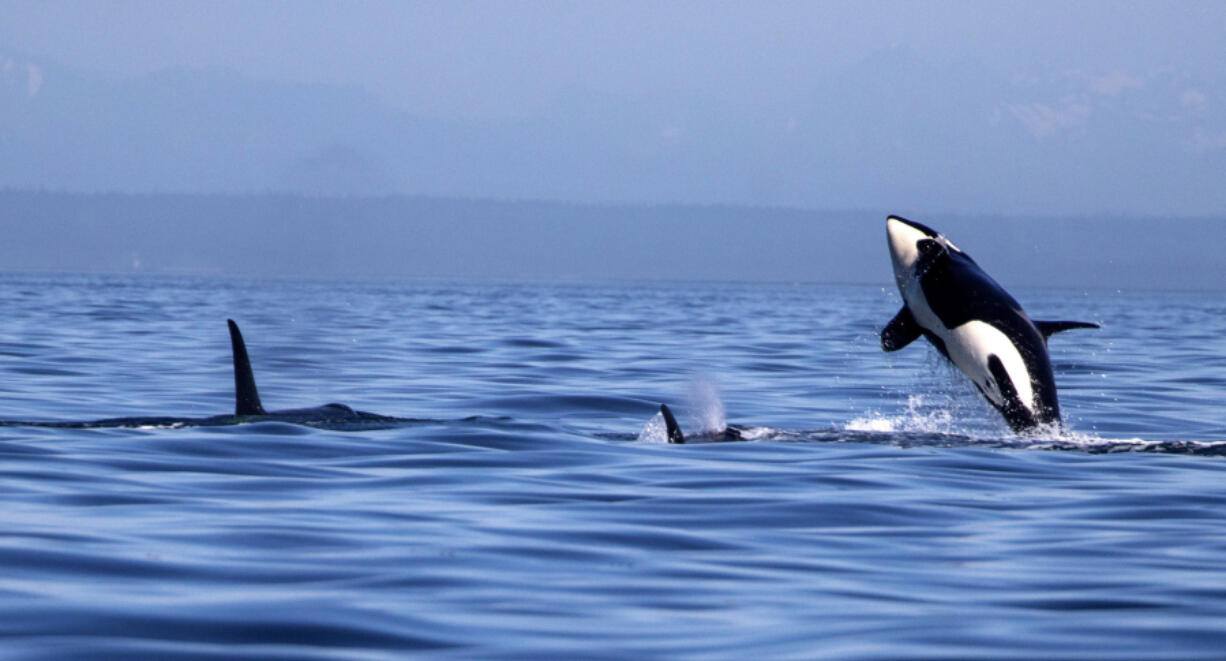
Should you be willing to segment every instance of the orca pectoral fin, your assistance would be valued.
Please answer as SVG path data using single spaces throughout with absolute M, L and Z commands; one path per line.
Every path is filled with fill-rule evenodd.
M 236 323 L 231 319 L 227 319 L 231 339 L 234 371 L 236 408 L 235 416 L 256 415 L 266 415 L 261 403 L 243 338 Z
M 1043 336 L 1045 340 L 1049 339 L 1051 335 L 1064 331 L 1073 329 L 1088 328 L 1096 329 L 1101 327 L 1098 324 L 1089 322 L 1067 321 L 1034 321 L 1035 325 Z
M 905 304 L 881 332 L 881 343 L 883 350 L 889 352 L 898 350 L 906 346 L 921 336 L 922 331 L 908 308 Z
M 665 421 L 668 443 L 673 444 L 684 444 L 684 436 L 672 412 L 666 404 L 661 404 L 660 412 Z

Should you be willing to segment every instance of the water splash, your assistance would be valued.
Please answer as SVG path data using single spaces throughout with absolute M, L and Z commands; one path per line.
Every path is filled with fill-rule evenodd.
M 693 427 L 700 433 L 713 433 L 722 431 L 727 427 L 725 408 L 716 385 L 710 379 L 694 379 L 689 386 L 688 398 L 690 414 L 694 422 Z
M 890 416 L 877 411 L 870 411 L 859 417 L 853 419 L 844 425 L 845 431 L 886 432 L 914 432 L 944 434 L 957 433 L 961 431 L 956 424 L 955 409 L 943 404 L 948 404 L 943 397 L 935 397 L 923 394 L 908 395 L 906 410 L 899 415 Z M 943 400 L 935 403 L 934 400 Z
M 966 436 L 988 438 L 1005 438 L 1013 436 L 998 413 L 966 377 L 951 363 L 930 346 L 923 355 L 922 362 L 907 367 L 913 374 L 905 409 L 897 414 L 884 413 L 878 410 L 870 410 L 846 423 L 843 427 L 844 431 L 883 433 L 910 433 Z
M 1092 433 L 1078 431 L 1057 423 L 1044 424 L 1021 434 L 1012 433 L 1002 427 L 1000 432 L 994 434 L 968 430 L 966 422 L 955 415 L 957 408 L 944 408 L 939 405 L 943 398 L 924 395 L 908 396 L 907 410 L 900 415 L 889 416 L 873 410 L 843 425 L 843 431 L 870 435 L 853 439 L 863 442 L 881 442 L 908 447 L 919 445 L 938 447 L 959 447 L 970 446 L 1020 450 L 1069 451 L 1103 454 L 1134 452 L 1220 456 L 1226 455 L 1226 443 L 1190 440 L 1172 441 L 1148 440 L 1140 438 L 1105 438 Z
M 637 442 L 667 444 L 668 442 L 666 426 L 662 414 L 658 412 L 648 420 L 640 431 L 637 437 Z

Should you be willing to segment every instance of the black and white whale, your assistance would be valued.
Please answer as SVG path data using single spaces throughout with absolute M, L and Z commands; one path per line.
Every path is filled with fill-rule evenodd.
M 232 319 L 228 319 L 232 353 L 235 394 L 235 413 L 201 417 L 142 416 L 111 418 L 88 421 L 28 421 L 6 420 L 0 421 L 0 426 L 29 426 L 63 428 L 173 427 L 225 426 L 252 422 L 273 421 L 320 427 L 347 429 L 357 429 L 396 423 L 419 422 L 415 419 L 393 417 L 356 410 L 344 404 L 330 403 L 315 407 L 267 411 L 261 402 L 243 337 L 237 325 Z
M 396 418 L 356 410 L 342 403 L 329 403 L 317 407 L 266 411 L 260 399 L 243 337 L 236 323 L 231 319 L 227 319 L 231 342 L 235 388 L 235 417 L 245 420 L 266 419 L 307 424 L 346 422 L 395 422 Z
M 1047 349 L 1047 340 L 1053 333 L 1076 328 L 1097 328 L 1098 324 L 1072 321 L 1032 321 L 1017 302 L 967 255 L 944 236 L 925 225 L 896 216 L 887 217 L 887 237 L 896 282 L 903 300 L 903 307 L 881 332 L 881 343 L 884 351 L 897 351 L 923 335 L 975 385 L 1015 432 L 1030 430 L 1042 425 L 1062 423 L 1051 361 Z
M 744 440 L 744 434 L 745 428 L 734 425 L 725 426 L 723 430 L 701 433 L 687 438 L 681 429 L 673 413 L 666 404 L 661 404 L 660 413 L 665 423 L 667 442 L 671 444 L 679 444 L 699 442 L 723 442 Z

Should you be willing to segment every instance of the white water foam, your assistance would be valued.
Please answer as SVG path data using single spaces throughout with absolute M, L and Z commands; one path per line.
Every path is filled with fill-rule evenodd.
M 853 419 L 844 425 L 844 430 L 849 431 L 878 432 L 918 432 L 947 434 L 956 432 L 954 411 L 947 407 L 934 406 L 932 402 L 933 398 L 922 394 L 908 396 L 906 411 L 899 415 L 889 416 L 877 411 L 868 411 L 863 415 Z
M 970 430 L 965 420 L 958 415 L 959 405 L 948 406 L 945 396 L 909 395 L 906 411 L 898 415 L 890 416 L 873 410 L 844 424 L 845 431 L 885 433 L 923 433 L 968 436 L 993 446 L 1002 444 L 1012 448 L 1041 450 L 1062 449 L 1075 449 L 1090 452 L 1131 452 L 1163 447 L 1169 442 L 1132 438 L 1105 438 L 1092 433 L 1077 431 L 1056 423 L 1044 424 L 1023 434 L 1014 434 L 1002 428 L 999 434 L 984 434 L 981 429 Z M 1190 445 L 1214 446 L 1212 442 L 1186 441 Z
M 666 424 L 661 413 L 657 412 L 653 417 L 648 420 L 640 431 L 636 440 L 643 443 L 655 443 L 668 444 Z

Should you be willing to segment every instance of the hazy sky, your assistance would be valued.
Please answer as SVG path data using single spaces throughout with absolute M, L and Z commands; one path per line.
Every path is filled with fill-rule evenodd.
M 0 0 L 0 102 L 0 187 L 205 193 L 277 190 L 329 194 L 392 193 L 591 202 L 734 204 L 952 212 L 1226 214 L 1226 46 L 1226 2 L 947 2 L 276 2 L 222 1 L 86 2 Z
M 635 97 L 691 92 L 746 104 L 786 99 L 811 83 L 884 47 L 903 45 L 932 60 L 973 58 L 1010 75 L 1033 74 L 1044 68 L 1140 72 L 1174 66 L 1204 74 L 1223 70 L 1226 3 L 1216 1 L 986 2 L 949 1 L 761 2 L 254 2 L 234 0 L 184 2 L 180 0 L 77 2 L 55 0 L 7 1 L 0 4 L 0 43 L 28 54 L 103 73 L 132 76 L 174 66 L 223 67 L 261 78 L 360 85 L 406 110 L 436 115 L 501 116 L 531 113 L 570 86 Z

